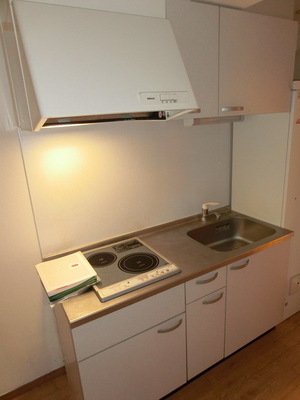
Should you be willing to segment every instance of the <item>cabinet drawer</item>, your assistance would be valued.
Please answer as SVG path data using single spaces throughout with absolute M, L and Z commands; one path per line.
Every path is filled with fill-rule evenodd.
M 219 289 L 226 286 L 226 266 L 219 269 L 198 277 L 186 283 L 186 302 L 187 304 L 193 301 Z
M 184 292 L 183 284 L 136 303 L 132 305 L 99 318 L 88 323 L 72 329 L 74 343 L 77 359 L 79 361 L 101 351 L 152 327 L 158 324 L 184 312 L 185 311 Z

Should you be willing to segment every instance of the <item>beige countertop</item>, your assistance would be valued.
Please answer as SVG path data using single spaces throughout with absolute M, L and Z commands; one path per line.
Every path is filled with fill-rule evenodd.
M 187 236 L 187 232 L 203 225 L 198 215 L 184 220 L 174 222 L 150 230 L 134 236 L 139 238 L 147 245 L 167 259 L 181 268 L 181 272 L 156 283 L 151 284 L 147 286 L 103 303 L 98 298 L 96 294 L 92 291 L 86 293 L 69 299 L 55 305 L 62 307 L 69 321 L 72 328 L 80 325 L 127 306 L 187 281 L 265 249 L 291 237 L 294 232 L 263 222 L 268 226 L 275 228 L 275 233 L 266 238 L 231 251 L 223 252 L 213 250 L 199 243 L 193 239 Z M 228 212 L 228 210 L 222 214 L 221 220 L 226 220 L 229 216 L 236 215 L 242 215 L 234 212 Z M 207 223 L 215 222 L 212 217 Z

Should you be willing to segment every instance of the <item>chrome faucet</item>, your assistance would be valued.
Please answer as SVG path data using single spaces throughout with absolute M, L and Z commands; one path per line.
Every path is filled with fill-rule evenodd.
M 218 202 L 207 202 L 202 204 L 202 221 L 206 221 L 208 216 L 209 208 L 209 206 L 215 206 L 221 204 Z M 214 212 L 209 215 L 215 215 L 217 220 L 221 219 L 220 218 L 220 214 L 216 212 Z

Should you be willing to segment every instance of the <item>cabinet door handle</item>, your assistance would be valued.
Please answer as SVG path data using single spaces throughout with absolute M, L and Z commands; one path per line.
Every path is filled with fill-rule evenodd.
M 221 111 L 224 112 L 239 111 L 243 111 L 244 109 L 244 107 L 242 106 L 232 106 L 230 107 L 222 107 Z
M 202 280 L 198 280 L 196 281 L 196 285 L 205 284 L 209 283 L 213 281 L 217 278 L 218 274 L 218 272 L 216 272 L 215 275 L 214 275 L 210 278 Z
M 182 324 L 183 320 L 181 318 L 176 325 L 175 323 L 175 326 L 172 327 L 167 329 L 160 329 L 156 332 L 159 333 L 168 333 L 175 330 Z
M 231 265 L 230 270 L 239 270 L 244 268 L 248 266 L 250 260 L 248 259 L 245 263 L 237 266 L 232 266 Z
M 215 303 L 221 300 L 223 296 L 223 291 L 221 294 L 214 299 L 210 300 L 205 300 L 201 303 L 204 305 L 207 305 Z

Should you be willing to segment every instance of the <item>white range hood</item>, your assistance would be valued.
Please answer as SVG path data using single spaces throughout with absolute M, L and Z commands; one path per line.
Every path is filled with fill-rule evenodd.
M 262 1 L 263 0 L 192 0 L 195 1 L 218 5 L 241 9 L 247 8 L 253 5 Z
M 12 0 L 10 11 L 16 42 L 12 45 L 10 28 L 4 34 L 11 73 L 21 129 L 39 131 L 42 127 L 62 125 L 133 119 L 170 119 L 194 110 L 198 108 L 170 23 L 167 19 L 133 15 L 21 0 Z M 16 67 L 16 53 L 20 67 Z M 5 23 L 4 28 L 12 24 Z

